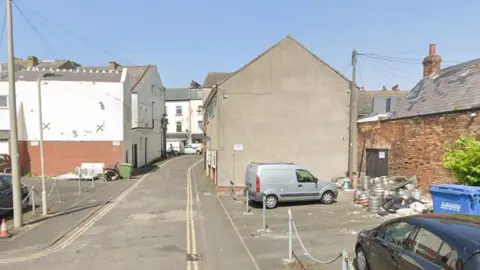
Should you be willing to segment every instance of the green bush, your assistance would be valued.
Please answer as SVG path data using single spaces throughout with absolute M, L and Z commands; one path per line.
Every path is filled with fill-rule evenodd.
M 473 137 L 460 137 L 452 146 L 446 149 L 443 160 L 443 166 L 446 168 L 451 170 L 460 183 L 472 186 L 480 186 L 480 141 Z

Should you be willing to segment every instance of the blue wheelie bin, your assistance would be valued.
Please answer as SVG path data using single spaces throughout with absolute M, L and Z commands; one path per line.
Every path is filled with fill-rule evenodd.
M 448 214 L 480 215 L 480 206 L 479 202 L 480 196 L 480 187 L 465 186 L 452 184 L 442 184 L 438 185 L 432 185 L 430 189 L 433 199 L 433 213 Z

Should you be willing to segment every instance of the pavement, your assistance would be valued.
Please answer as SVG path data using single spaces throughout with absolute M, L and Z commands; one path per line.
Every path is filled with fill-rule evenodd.
M 353 192 L 342 192 L 336 204 L 322 205 L 317 203 L 284 205 L 268 211 L 267 222 L 269 230 L 268 234 L 259 234 L 258 230 L 262 228 L 261 208 L 252 207 L 249 215 L 245 215 L 245 205 L 228 195 L 215 193 L 212 183 L 204 174 L 199 156 L 183 156 L 170 159 L 159 165 L 158 169 L 136 179 L 106 183 L 109 187 L 82 201 L 96 205 L 88 210 L 82 210 L 52 218 L 50 226 L 37 226 L 11 242 L 0 242 L 0 268 L 8 270 L 17 269 L 79 270 L 88 269 L 146 269 L 173 269 L 266 270 L 287 269 L 282 260 L 288 256 L 288 239 L 287 234 L 288 208 L 292 209 L 293 217 L 306 248 L 317 259 L 326 260 L 347 248 L 352 256 L 356 235 L 361 228 L 374 226 L 384 221 L 352 205 Z M 294 252 L 305 266 L 310 262 L 294 238 Z M 307 269 L 340 269 L 340 261 L 331 264 Z M 35 244 L 35 248 L 14 244 L 23 238 Z M 62 236 L 52 243 L 52 235 Z

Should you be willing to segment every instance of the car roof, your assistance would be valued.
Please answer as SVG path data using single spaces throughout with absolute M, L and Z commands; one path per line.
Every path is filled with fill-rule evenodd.
M 466 238 L 475 243 L 480 245 L 480 217 L 476 216 L 460 215 L 432 214 L 422 214 L 420 215 L 415 215 L 407 217 L 400 218 L 397 220 L 409 220 L 419 225 L 434 229 L 441 233 L 448 234 L 454 234 L 459 237 Z
M 252 164 L 261 165 L 294 165 L 294 163 L 292 162 L 251 162 Z

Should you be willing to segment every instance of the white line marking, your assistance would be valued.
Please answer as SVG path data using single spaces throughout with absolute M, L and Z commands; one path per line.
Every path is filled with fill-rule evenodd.
M 189 229 L 191 229 L 191 242 L 192 248 L 191 250 L 192 254 L 196 254 L 197 250 L 196 249 L 196 241 L 195 222 L 193 212 L 193 203 L 194 205 L 193 198 L 192 181 L 191 174 L 192 170 L 196 165 L 202 161 L 201 159 L 188 168 L 187 173 L 187 209 L 189 210 L 189 214 L 187 210 L 187 215 L 189 215 L 186 222 L 187 224 L 187 253 L 190 248 L 190 233 Z M 194 270 L 198 270 L 198 261 L 188 261 L 187 264 L 187 269 L 191 269 L 191 262 Z M 199 200 L 198 193 L 197 195 L 197 200 Z M 190 228 L 188 228 L 188 224 L 190 224 Z
M 240 240 L 249 256 L 256 270 L 260 270 L 260 269 L 255 260 L 248 247 L 243 239 L 241 235 L 228 212 L 225 206 L 221 200 L 218 195 L 216 197 L 222 207 L 232 226 Z
M 27 261 L 33 259 L 37 259 L 58 251 L 66 247 L 77 239 L 100 219 L 106 215 L 110 211 L 128 195 L 132 191 L 152 173 L 148 173 L 134 183 L 124 191 L 109 204 L 106 205 L 101 211 L 94 215 L 92 217 L 89 221 L 79 226 L 77 230 L 58 244 L 45 249 L 45 250 L 32 254 L 25 256 L 9 258 L 0 260 L 0 264 L 5 264 L 10 263 Z M 159 169 L 160 168 L 173 161 L 182 157 L 177 157 L 159 165 Z
M 189 184 L 188 172 L 187 170 L 187 174 L 186 193 L 187 198 L 186 205 L 186 250 L 187 254 L 191 254 L 191 245 L 190 226 L 190 192 L 191 192 Z M 188 260 L 187 259 L 186 266 L 187 270 L 191 270 L 192 268 L 192 261 Z

